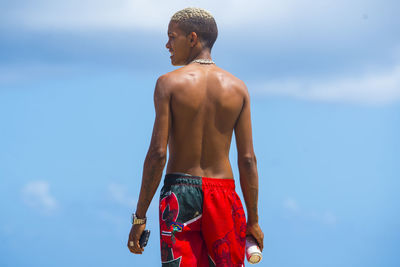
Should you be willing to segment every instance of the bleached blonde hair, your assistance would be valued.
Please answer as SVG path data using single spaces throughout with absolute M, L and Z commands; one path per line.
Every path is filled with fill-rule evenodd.
M 180 21 L 186 20 L 192 18 L 211 19 L 214 19 L 211 13 L 205 9 L 193 7 L 188 7 L 190 8 L 186 8 L 177 12 L 172 16 L 171 21 L 182 22 Z
M 200 40 L 203 44 L 211 49 L 214 43 L 217 38 L 218 32 L 217 26 L 214 18 L 210 12 L 206 10 L 201 8 L 190 7 L 181 10 L 175 13 L 171 18 L 171 22 L 176 22 L 181 30 L 188 34 L 194 31 L 199 36 Z

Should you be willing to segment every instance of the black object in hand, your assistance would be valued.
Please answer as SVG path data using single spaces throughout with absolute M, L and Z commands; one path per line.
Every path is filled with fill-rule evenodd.
M 140 238 L 139 243 L 140 247 L 144 248 L 147 245 L 150 234 L 150 230 L 144 230 L 142 233 L 141 237 Z

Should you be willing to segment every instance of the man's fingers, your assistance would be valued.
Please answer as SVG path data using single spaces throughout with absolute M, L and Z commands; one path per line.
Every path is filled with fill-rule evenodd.
M 141 253 L 145 250 L 144 249 L 140 247 L 139 242 L 138 240 L 134 241 L 130 240 L 128 242 L 128 247 L 130 251 L 131 252 L 135 254 L 143 254 Z
M 140 247 L 139 242 L 140 241 L 136 240 L 133 242 L 134 244 L 133 248 L 136 254 L 143 254 L 141 253 L 145 250 L 144 249 Z
M 137 250 L 136 249 L 134 245 L 134 241 L 129 241 L 128 246 L 130 250 L 132 253 L 136 253 Z
M 259 244 L 261 251 L 263 250 L 263 239 L 260 239 Z
M 261 250 L 262 252 L 262 245 L 263 247 L 262 241 L 258 235 L 253 235 L 253 237 L 257 243 Z
M 138 253 L 136 254 L 143 254 L 141 253 L 145 250 L 144 249 L 140 247 L 138 239 L 137 241 L 133 243 L 135 244 L 134 248 Z
M 263 234 L 261 233 L 262 234 L 257 237 L 257 241 L 262 252 L 263 248 Z
M 262 229 L 257 229 L 260 231 L 257 231 L 256 236 L 255 234 L 257 242 L 262 252 L 263 248 L 263 234 L 261 230 Z

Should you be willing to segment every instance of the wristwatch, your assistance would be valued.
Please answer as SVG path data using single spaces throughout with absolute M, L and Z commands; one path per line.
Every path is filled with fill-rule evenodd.
M 146 217 L 144 218 L 138 218 L 134 212 L 132 215 L 132 224 L 145 224 L 147 219 Z

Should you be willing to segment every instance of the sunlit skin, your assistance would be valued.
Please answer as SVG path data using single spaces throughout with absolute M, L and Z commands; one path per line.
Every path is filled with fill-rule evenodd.
M 247 235 L 252 235 L 263 250 L 263 234 L 258 223 L 258 176 L 256 159 L 253 148 L 249 95 L 245 84 L 233 75 L 213 64 L 190 63 L 195 59 L 211 59 L 211 50 L 204 46 L 195 32 L 185 34 L 175 22 L 170 22 L 168 29 L 168 40 L 166 47 L 171 53 L 171 63 L 175 66 L 184 66 L 162 76 L 158 79 L 154 93 L 154 99 L 156 115 L 149 149 L 144 164 L 142 182 L 136 213 L 139 218 L 144 218 L 151 201 L 159 185 L 166 162 L 168 146 L 169 156 L 166 173 L 179 172 L 199 176 L 207 177 L 233 179 L 233 175 L 229 157 L 229 151 L 233 132 L 235 132 L 241 186 L 247 210 Z M 144 250 L 139 247 L 139 238 L 145 228 L 144 225 L 133 225 L 129 234 L 128 246 L 132 253 L 141 254 Z M 132 247 L 129 242 L 134 242 Z

